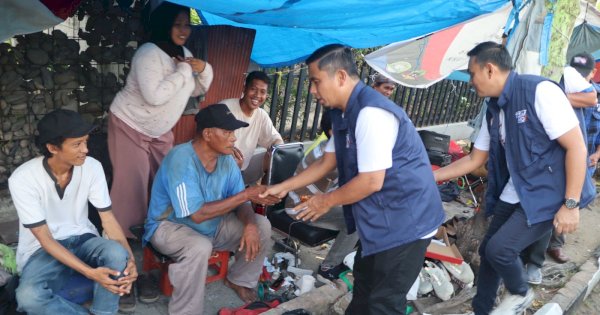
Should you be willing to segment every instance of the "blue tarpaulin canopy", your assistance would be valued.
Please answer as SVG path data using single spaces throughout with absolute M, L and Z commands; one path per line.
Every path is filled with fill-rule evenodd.
M 204 23 L 208 25 L 229 25 L 254 29 L 257 31 L 251 57 L 253 61 L 264 67 L 272 67 L 290 65 L 302 61 L 316 49 L 326 44 L 339 43 L 356 48 L 366 48 L 379 46 L 423 36 L 440 30 L 483 14 L 493 12 L 509 0 L 388 0 L 376 1 L 354 0 L 254 0 L 207 1 L 195 0 L 168 0 L 172 2 L 197 9 Z

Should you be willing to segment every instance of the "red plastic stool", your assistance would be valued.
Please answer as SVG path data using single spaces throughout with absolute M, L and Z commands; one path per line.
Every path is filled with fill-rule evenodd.
M 159 270 L 159 287 L 162 293 L 166 296 L 171 296 L 173 291 L 173 287 L 170 282 L 168 274 L 168 266 L 173 262 L 165 256 L 157 257 L 150 248 L 144 246 L 142 270 L 146 272 L 157 269 Z M 230 255 L 229 251 L 214 251 L 212 256 L 208 259 L 209 268 L 213 268 L 217 273 L 213 275 L 208 276 L 206 280 L 206 284 L 225 278 L 228 270 L 228 263 Z

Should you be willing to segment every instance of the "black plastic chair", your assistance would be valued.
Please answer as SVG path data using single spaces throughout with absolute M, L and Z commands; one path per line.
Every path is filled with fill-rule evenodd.
M 266 208 L 266 215 L 273 228 L 288 236 L 288 238 L 282 241 L 275 241 L 280 245 L 297 256 L 298 246 L 293 242 L 292 238 L 307 246 L 312 247 L 320 245 L 336 237 L 339 231 L 319 227 L 308 224 L 302 221 L 293 219 L 285 211 L 285 200 L 280 203 Z M 269 171 L 267 175 L 267 185 L 273 185 L 280 183 L 293 176 L 298 164 L 301 162 L 304 156 L 304 148 L 302 143 L 289 143 L 273 147 L 270 163 Z

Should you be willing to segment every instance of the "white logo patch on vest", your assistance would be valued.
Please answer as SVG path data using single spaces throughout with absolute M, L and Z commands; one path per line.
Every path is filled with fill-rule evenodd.
M 517 123 L 525 123 L 527 120 L 527 110 L 522 110 L 515 112 L 515 116 L 517 120 Z
M 346 133 L 346 148 L 350 148 L 350 147 L 352 143 L 352 141 L 349 133 Z

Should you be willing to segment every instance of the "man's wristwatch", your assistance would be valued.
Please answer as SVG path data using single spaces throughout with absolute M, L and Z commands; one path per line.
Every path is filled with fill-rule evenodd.
M 579 201 L 573 198 L 566 198 L 564 201 L 564 205 L 569 209 L 573 209 L 579 207 Z

